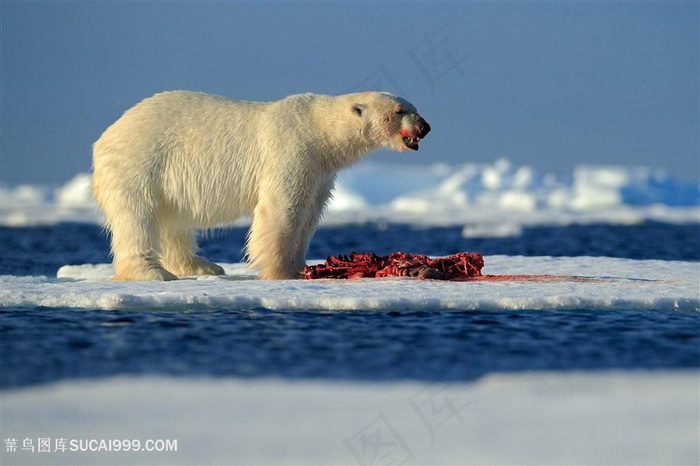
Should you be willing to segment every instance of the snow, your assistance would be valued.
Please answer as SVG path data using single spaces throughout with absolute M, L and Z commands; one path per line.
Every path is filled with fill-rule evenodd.
M 493 374 L 471 383 L 429 384 L 410 382 L 372 383 L 313 381 L 166 378 L 152 377 L 121 377 L 90 381 L 68 381 L 3 393 L 3 438 L 18 438 L 17 452 L 0 451 L 2 464 L 473 464 L 698 464 L 699 412 L 698 371 L 660 372 L 643 371 Z M 24 438 L 31 438 L 36 446 L 38 437 L 71 441 L 81 439 L 177 440 L 177 452 L 121 453 L 103 451 L 91 453 L 72 452 L 32 453 L 20 451 Z
M 479 225 L 480 234 L 503 234 L 503 230 L 489 228 L 506 220 L 516 227 L 547 224 L 552 225 L 599 222 L 614 223 L 634 223 L 649 220 L 672 222 L 700 222 L 700 190 L 697 184 L 680 182 L 670 177 L 662 170 L 648 167 L 578 166 L 569 177 L 548 173 L 539 173 L 529 166 L 516 167 L 506 159 L 499 159 L 490 164 L 431 165 L 383 164 L 368 160 L 339 173 L 334 198 L 323 221 L 327 226 L 351 222 L 382 221 L 430 225 Z M 82 173 L 55 190 L 45 186 L 21 185 L 13 188 L 0 183 L 0 224 L 11 226 L 50 224 L 63 221 L 100 222 L 89 189 L 90 175 Z
M 482 273 L 494 275 L 541 274 L 589 277 L 597 280 L 474 282 L 427 281 L 397 278 L 350 280 L 291 280 L 265 281 L 255 280 L 256 274 L 244 264 L 222 264 L 227 276 L 193 277 L 171 282 L 112 282 L 111 264 L 91 264 L 60 267 L 56 278 L 41 276 L 0 276 L 0 307 L 116 309 L 247 309 L 259 307 L 271 309 L 301 309 L 347 311 L 358 310 L 516 310 L 520 309 L 633 310 L 700 311 L 700 264 L 694 262 L 641 260 L 595 257 L 540 257 L 486 256 Z

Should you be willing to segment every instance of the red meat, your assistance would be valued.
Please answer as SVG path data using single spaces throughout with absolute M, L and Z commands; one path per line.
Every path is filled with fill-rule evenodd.
M 431 258 L 426 255 L 397 252 L 384 256 L 378 256 L 373 253 L 357 253 L 353 252 L 348 256 L 329 256 L 324 264 L 304 267 L 304 279 L 313 279 L 326 278 L 343 279 L 383 277 L 412 277 L 420 279 L 459 280 L 480 276 L 484 263 L 482 256 L 477 253 L 462 252 L 440 258 Z

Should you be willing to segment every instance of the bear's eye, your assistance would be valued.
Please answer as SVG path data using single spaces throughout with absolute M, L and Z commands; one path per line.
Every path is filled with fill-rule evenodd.
M 395 113 L 398 115 L 402 115 L 406 113 L 407 113 L 405 109 L 401 108 L 400 108 L 395 111 Z

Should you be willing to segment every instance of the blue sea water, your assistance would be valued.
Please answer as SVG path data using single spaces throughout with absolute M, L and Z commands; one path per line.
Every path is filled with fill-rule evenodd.
M 207 375 L 249 377 L 273 376 L 299 378 L 362 380 L 409 380 L 444 381 L 469 380 L 494 371 L 700 368 L 700 314 L 653 311 L 522 311 L 462 312 L 374 310 L 347 312 L 292 311 L 261 309 L 233 310 L 114 311 L 41 308 L 27 309 L 0 308 L 1 387 L 17 387 L 59 380 L 129 374 Z M 525 228 L 519 236 L 504 238 L 464 238 L 457 227 L 430 228 L 374 223 L 319 229 L 312 243 L 308 257 L 317 259 L 333 254 L 370 251 L 383 254 L 399 250 L 439 255 L 471 250 L 487 255 L 607 256 L 640 259 L 700 261 L 700 226 L 648 222 L 628 227 L 605 224 Z M 107 238 L 98 226 L 81 224 L 60 224 L 46 227 L 0 228 L 0 275 L 55 275 L 59 266 L 69 264 L 109 262 Z M 211 234 L 200 241 L 203 256 L 219 262 L 241 261 L 245 229 L 237 228 Z

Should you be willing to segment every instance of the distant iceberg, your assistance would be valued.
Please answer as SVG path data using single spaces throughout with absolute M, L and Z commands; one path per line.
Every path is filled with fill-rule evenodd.
M 700 222 L 700 188 L 697 184 L 681 182 L 669 176 L 664 170 L 644 167 L 594 166 L 577 166 L 569 177 L 537 172 L 529 166 L 514 166 L 508 159 L 499 159 L 490 164 L 471 164 L 396 165 L 366 161 L 339 174 L 333 198 L 322 223 L 328 225 L 374 221 L 428 225 L 463 225 L 469 232 L 488 231 L 503 235 L 529 225 L 564 225 L 574 223 L 634 223 L 650 220 L 681 223 Z M 0 225 L 19 226 L 65 222 L 99 222 L 100 218 L 96 211 L 90 192 L 90 174 L 80 173 L 64 185 L 52 190 L 46 186 L 24 185 L 11 187 L 0 183 Z

